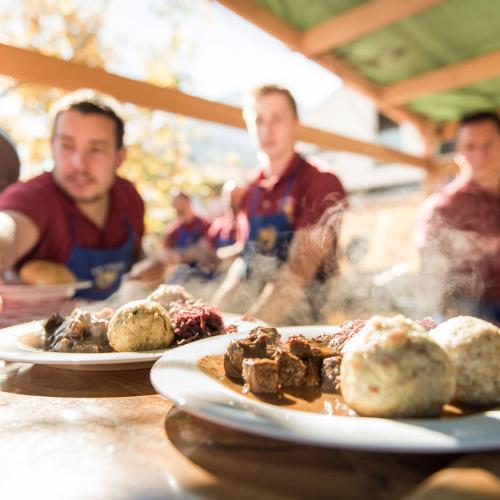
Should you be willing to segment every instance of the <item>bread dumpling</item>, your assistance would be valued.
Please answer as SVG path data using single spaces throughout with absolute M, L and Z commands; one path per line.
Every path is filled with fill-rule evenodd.
M 367 321 L 362 330 L 345 344 L 340 371 L 341 391 L 345 401 L 353 409 L 362 415 L 378 417 L 410 417 L 433 416 L 440 414 L 443 405 L 452 399 L 455 389 L 455 373 L 451 362 L 444 350 L 432 340 L 424 327 L 402 316 L 387 317 L 376 316 Z
M 146 299 L 157 302 L 163 306 L 163 307 L 168 309 L 171 303 L 180 300 L 184 301 L 192 299 L 192 295 L 187 292 L 182 286 L 178 285 L 170 285 L 162 284 L 150 294 Z
M 457 374 L 457 383 L 455 400 L 466 404 L 485 405 L 500 403 L 500 329 L 494 325 L 484 320 L 468 316 L 460 316 L 448 320 L 437 326 L 430 334 L 435 341 L 439 343 L 447 353 L 455 367 Z
M 107 334 L 109 342 L 113 349 L 120 352 L 154 350 L 168 347 L 174 340 L 173 328 L 169 317 L 165 309 L 155 302 L 146 300 L 138 300 L 125 304 L 117 309 L 111 318 L 109 325 Z
M 28 262 L 20 269 L 19 274 L 22 281 L 27 284 L 38 285 L 65 284 L 77 282 L 76 276 L 63 264 L 45 260 L 33 260 Z

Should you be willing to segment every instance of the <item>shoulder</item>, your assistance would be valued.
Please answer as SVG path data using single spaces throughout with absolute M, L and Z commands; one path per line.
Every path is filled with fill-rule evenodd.
M 210 226 L 210 222 L 205 218 L 199 215 L 197 215 L 195 219 L 196 223 L 196 225 L 204 230 L 207 230 Z
M 467 192 L 462 181 L 458 179 L 455 179 L 438 191 L 426 198 L 421 205 L 419 212 L 420 217 L 424 219 L 429 219 L 438 216 L 446 216 L 447 213 L 453 213 L 456 209 L 457 205 L 461 205 L 468 196 Z
M 117 176 L 113 188 L 112 188 L 118 197 L 122 200 L 127 201 L 127 203 L 133 202 L 137 204 L 144 205 L 142 198 L 134 184 L 126 179 L 121 177 Z
M 168 236 L 178 232 L 180 228 L 181 224 L 179 221 L 175 221 L 168 223 L 165 230 L 165 234 Z
M 26 194 L 34 195 L 39 194 L 39 195 L 50 194 L 57 189 L 50 173 L 46 172 L 35 177 L 25 181 L 18 181 L 8 187 L 1 195 L 2 200 Z
M 340 180 L 331 170 L 327 165 L 320 165 L 313 161 L 304 159 L 301 174 L 303 183 L 307 185 L 307 192 L 316 195 L 323 193 L 328 193 L 331 195 L 336 197 L 337 201 L 345 198 L 346 194 L 345 190 Z
M 0 210 L 7 210 L 18 211 L 29 216 L 36 215 L 42 206 L 45 212 L 60 201 L 62 202 L 63 198 L 52 178 L 51 174 L 47 172 L 26 181 L 18 181 L 7 188 L 0 196 Z

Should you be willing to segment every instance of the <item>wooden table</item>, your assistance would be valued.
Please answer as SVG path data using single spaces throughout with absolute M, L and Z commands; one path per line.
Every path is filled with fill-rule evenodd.
M 205 422 L 181 411 L 155 392 L 149 381 L 149 370 L 95 372 L 75 371 L 25 364 L 5 364 L 0 361 L 0 498 L 101 499 L 220 498 L 265 499 L 290 498 L 395 499 L 500 498 L 500 453 L 487 453 L 464 456 L 442 455 L 410 455 L 364 452 L 303 446 L 249 435 Z

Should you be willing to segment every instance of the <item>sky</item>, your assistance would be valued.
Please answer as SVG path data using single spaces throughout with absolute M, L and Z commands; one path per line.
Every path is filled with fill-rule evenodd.
M 183 16 L 181 30 L 185 37 L 178 58 L 177 72 L 182 75 L 181 89 L 190 94 L 235 105 L 240 105 L 243 94 L 251 88 L 262 83 L 277 83 L 288 87 L 295 95 L 300 107 L 306 109 L 314 109 L 330 96 L 342 84 L 339 78 L 296 52 L 292 52 L 283 44 L 216 2 L 203 0 L 187 2 L 193 6 L 188 16 Z M 134 38 L 136 47 L 142 44 L 154 45 L 156 40 L 159 44 L 165 39 L 167 27 L 147 10 L 146 3 L 133 0 L 112 0 L 106 14 L 107 36 L 117 38 Z M 127 53 L 127 67 L 114 68 L 131 77 L 141 78 L 140 51 L 133 54 Z

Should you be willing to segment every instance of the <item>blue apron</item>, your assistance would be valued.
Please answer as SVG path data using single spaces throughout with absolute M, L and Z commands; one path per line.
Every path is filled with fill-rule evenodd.
M 184 284 L 188 281 L 193 280 L 211 280 L 216 276 L 213 272 L 201 269 L 196 261 L 192 261 L 178 266 L 171 277 L 167 280 L 167 284 Z M 184 250 L 198 242 L 202 235 L 197 228 L 190 229 L 182 227 L 178 231 L 176 245 L 181 255 Z
M 176 245 L 178 249 L 181 253 L 191 246 L 195 244 L 201 238 L 202 234 L 198 230 L 198 228 L 188 229 L 181 226 L 177 235 L 177 240 Z M 190 267 L 196 267 L 196 261 L 188 263 Z
M 298 172 L 290 177 L 278 202 L 278 210 L 273 213 L 265 215 L 256 215 L 257 208 L 260 204 L 261 190 L 257 185 L 253 188 L 251 204 L 249 214 L 249 227 L 250 225 L 249 237 L 246 243 L 243 255 L 247 265 L 247 274 L 251 273 L 251 262 L 252 258 L 256 253 L 276 257 L 284 263 L 287 259 L 289 246 L 294 234 L 294 228 L 291 222 L 290 218 L 285 209 L 285 204 L 295 184 Z
M 121 283 L 122 275 L 130 269 L 134 260 L 136 241 L 132 228 L 129 222 L 125 221 L 127 228 L 127 238 L 124 244 L 118 247 L 110 249 L 96 249 L 79 246 L 76 243 L 75 219 L 71 219 L 71 224 L 72 238 L 73 244 L 69 258 L 66 264 L 80 280 L 91 280 L 93 284 L 92 288 L 81 290 L 77 292 L 76 296 L 82 298 L 92 300 L 101 300 L 105 299 L 118 290 Z
M 219 233 L 216 240 L 215 245 L 217 249 L 223 247 L 232 245 L 237 241 L 233 238 L 223 238 Z

